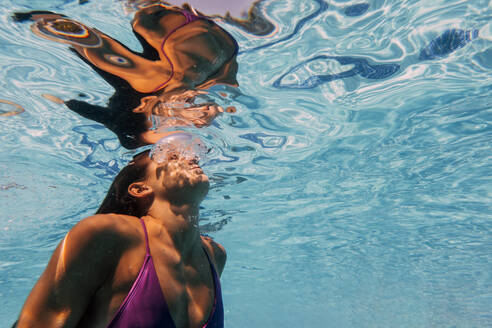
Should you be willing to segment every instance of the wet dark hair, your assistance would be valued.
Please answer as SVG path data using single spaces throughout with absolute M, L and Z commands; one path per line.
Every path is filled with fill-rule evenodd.
M 130 163 L 121 170 L 112 183 L 105 198 L 96 213 L 97 214 L 106 214 L 111 213 L 122 214 L 140 217 L 146 214 L 147 208 L 142 208 L 137 199 L 132 196 L 128 193 L 128 187 L 133 183 L 143 181 L 147 176 L 147 169 L 148 165 L 151 161 L 147 160 L 150 149 L 136 155 Z

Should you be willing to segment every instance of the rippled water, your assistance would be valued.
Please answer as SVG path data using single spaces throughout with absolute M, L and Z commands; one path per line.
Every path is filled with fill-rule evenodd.
M 205 166 L 213 185 L 202 209 L 202 226 L 228 249 L 228 263 L 222 278 L 227 327 L 428 327 L 483 327 L 492 325 L 492 177 L 492 77 L 492 1 L 341 1 L 301 0 L 295 1 L 263 1 L 262 13 L 277 26 L 272 34 L 257 38 L 227 23 L 220 23 L 238 40 L 240 47 L 238 82 L 244 95 L 234 101 L 239 111 L 221 117 L 200 132 L 214 147 L 215 160 Z M 11 12 L 38 9 L 58 11 L 105 32 L 132 47 L 139 48 L 128 27 L 132 16 L 119 1 L 90 1 L 82 6 L 76 1 L 5 1 L 0 4 L 0 32 L 1 98 L 24 107 L 24 113 L 0 118 L 0 322 L 12 323 L 57 243 L 74 223 L 95 211 L 114 176 L 131 156 L 109 130 L 41 97 L 47 93 L 65 99 L 84 92 L 88 102 L 103 105 L 113 90 L 63 45 L 40 39 L 31 33 L 28 24 L 13 23 Z M 0 102 L 0 114 L 18 107 Z

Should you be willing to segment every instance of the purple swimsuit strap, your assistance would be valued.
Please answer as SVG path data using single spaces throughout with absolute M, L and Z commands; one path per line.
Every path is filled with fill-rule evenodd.
M 146 251 L 146 255 L 149 256 L 150 256 L 150 251 L 149 240 L 147 231 L 146 226 L 143 219 L 141 218 L 139 219 L 142 225 L 145 237 Z

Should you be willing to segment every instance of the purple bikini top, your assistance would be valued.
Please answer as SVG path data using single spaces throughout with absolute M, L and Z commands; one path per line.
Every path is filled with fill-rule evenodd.
M 107 328 L 176 328 L 170 314 L 169 309 L 161 289 L 150 252 L 148 236 L 144 221 L 140 219 L 142 225 L 145 233 L 146 251 L 146 257 L 138 275 L 131 289 L 109 324 Z M 224 328 L 224 315 L 220 283 L 218 276 L 206 250 L 204 249 L 208 261 L 213 275 L 215 294 L 214 304 L 209 318 L 203 328 Z

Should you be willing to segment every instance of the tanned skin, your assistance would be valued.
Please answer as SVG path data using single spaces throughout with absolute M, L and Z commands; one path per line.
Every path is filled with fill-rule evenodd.
M 202 327 L 207 321 L 213 308 L 215 293 L 212 272 L 204 250 L 208 253 L 218 274 L 222 273 L 226 260 L 226 254 L 224 248 L 209 238 L 201 236 L 198 226 L 199 205 L 209 190 L 208 178 L 198 165 L 196 160 L 170 155 L 166 163 L 158 164 L 152 161 L 146 153 L 133 160 L 148 161 L 145 180 L 132 183 L 128 188 L 128 194 L 138 199 L 139 206 L 146 209 L 146 214 L 140 218 L 134 216 L 115 214 L 99 214 L 83 219 L 70 230 L 55 250 L 48 265 L 29 295 L 21 312 L 17 327 L 106 327 L 130 290 L 143 264 L 146 250 L 144 232 L 140 220 L 144 220 L 148 232 L 150 248 L 160 285 L 176 327 Z

